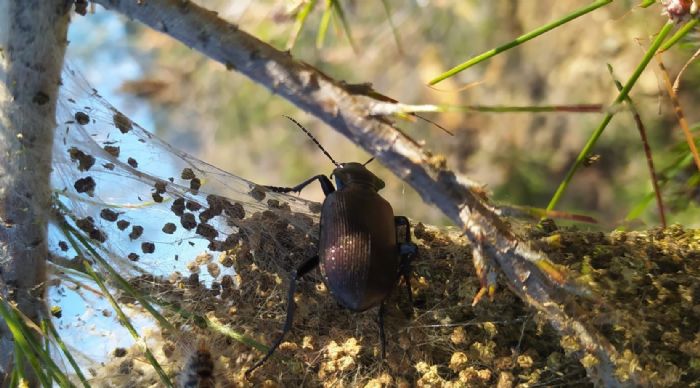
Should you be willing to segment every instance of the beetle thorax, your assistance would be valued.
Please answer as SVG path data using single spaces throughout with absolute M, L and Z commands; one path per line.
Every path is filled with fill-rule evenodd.
M 362 164 L 354 162 L 343 163 L 333 171 L 333 176 L 335 176 L 337 189 L 341 189 L 346 186 L 355 185 L 367 186 L 371 188 L 375 191 L 381 190 L 385 185 L 383 181 L 371 172 Z

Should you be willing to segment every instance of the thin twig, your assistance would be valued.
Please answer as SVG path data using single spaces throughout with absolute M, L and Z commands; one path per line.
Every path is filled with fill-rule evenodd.
M 683 131 L 698 171 L 700 171 L 700 156 L 696 147 L 694 138 L 690 129 L 679 101 L 678 97 L 673 88 L 668 72 L 663 63 L 661 56 L 657 56 L 658 65 L 661 71 L 663 81 L 670 98 L 680 126 Z
M 641 138 L 646 158 L 651 180 L 656 198 L 661 223 L 664 228 L 667 226 L 663 202 L 653 161 L 652 153 L 648 141 L 645 128 L 638 110 L 635 104 L 628 94 L 625 99 L 631 111 Z M 622 90 L 622 85 L 620 81 L 615 78 L 612 66 L 608 64 L 608 69 L 618 90 Z
M 673 89 L 676 94 L 677 94 L 680 88 L 680 80 L 683 74 L 691 63 L 699 57 L 700 57 L 700 50 L 699 48 L 683 66 L 679 72 L 673 84 Z
M 547 207 L 547 210 L 553 210 L 563 195 L 574 175 L 583 163 L 612 119 L 616 111 L 611 109 L 605 116 L 597 128 L 591 135 L 574 162 L 567 172 L 566 175 L 553 195 Z M 644 57 L 636 67 L 633 73 L 620 91 L 613 103 L 615 105 L 622 103 L 629 94 L 644 70 L 658 50 L 665 38 L 671 31 L 674 25 L 673 21 L 668 21 L 661 29 L 646 51 Z

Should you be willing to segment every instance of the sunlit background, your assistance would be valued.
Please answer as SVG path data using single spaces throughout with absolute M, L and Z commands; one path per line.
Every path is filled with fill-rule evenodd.
M 321 47 L 318 43 L 319 26 L 325 5 L 316 5 L 291 52 L 295 57 L 349 83 L 371 82 L 377 91 L 409 104 L 522 106 L 611 103 L 617 92 L 605 65 L 612 65 L 618 79 L 625 81 L 641 58 L 652 36 L 665 21 L 658 6 L 647 9 L 633 7 L 634 2 L 616 2 L 430 88 L 427 81 L 451 67 L 588 3 L 584 1 L 502 2 L 466 1 L 433 1 L 389 2 L 390 21 L 380 2 L 342 2 L 354 45 L 350 42 L 337 17 L 333 19 Z M 70 57 L 100 92 L 113 99 L 113 104 L 176 146 L 230 172 L 262 184 L 293 185 L 314 174 L 331 172 L 331 166 L 319 150 L 281 115 L 291 115 L 308 127 L 337 160 L 364 161 L 369 156 L 332 130 L 269 91 L 162 34 L 100 9 L 71 23 Z M 601 113 L 497 113 L 457 112 L 425 115 L 454 133 L 454 137 L 425 122 L 398 122 L 399 126 L 433 152 L 447 157 L 449 167 L 484 184 L 498 202 L 544 208 L 581 148 L 602 117 Z M 606 227 L 644 228 L 659 225 L 658 209 L 649 196 L 652 188 L 640 138 L 630 113 L 617 114 L 593 152 L 598 162 L 578 172 L 558 209 L 594 215 Z M 660 81 L 654 62 L 631 93 L 642 113 L 658 171 L 663 171 L 675 160 L 684 141 Z M 282 50 L 287 46 L 300 2 L 278 1 L 207 1 L 200 4 Z M 689 165 L 668 178 L 663 191 L 670 222 L 698 225 L 698 173 Z M 384 194 L 398 213 L 430 223 L 448 223 L 437 209 L 424 205 L 414 191 L 375 162 L 371 168 L 388 182 Z M 681 94 L 690 124 L 699 117 L 691 102 L 696 100 L 700 73 L 696 64 L 685 73 Z M 670 71 L 674 74 L 697 47 L 692 41 L 664 55 Z M 321 201 L 320 189 L 310 186 L 301 195 Z M 639 217 L 629 212 L 647 203 Z

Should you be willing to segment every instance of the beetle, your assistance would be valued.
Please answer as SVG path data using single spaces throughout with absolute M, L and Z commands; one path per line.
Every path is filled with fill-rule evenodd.
M 385 186 L 384 182 L 365 167 L 373 158 L 364 164 L 354 162 L 346 163 L 337 163 L 312 135 L 292 117 L 285 116 L 306 133 L 331 161 L 336 166 L 330 177 L 335 177 L 336 187 L 326 175 L 317 175 L 293 187 L 265 186 L 272 191 L 282 193 L 298 192 L 315 181 L 319 181 L 325 196 L 321 209 L 318 254 L 302 262 L 292 274 L 287 296 L 287 313 L 282 332 L 272 345 L 265 356 L 245 372 L 247 376 L 266 361 L 275 351 L 291 328 L 295 309 L 294 296 L 297 280 L 319 266 L 325 284 L 338 303 L 352 311 L 359 312 L 378 306 L 378 321 L 382 359 L 385 355 L 386 341 L 383 322 L 384 303 L 402 276 L 407 288 L 409 299 L 412 303 L 410 283 L 410 263 L 417 253 L 417 246 L 411 242 L 409 220 L 403 216 L 394 216 L 392 206 L 377 193 Z M 398 236 L 399 228 L 403 228 L 403 236 Z

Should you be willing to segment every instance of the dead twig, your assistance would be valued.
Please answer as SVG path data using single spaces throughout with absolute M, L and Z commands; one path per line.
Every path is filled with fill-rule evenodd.
M 661 71 L 663 81 L 670 98 L 672 104 L 680 126 L 684 133 L 698 171 L 700 172 L 700 156 L 695 145 L 695 141 L 686 119 L 682 108 L 680 102 L 671 82 L 668 72 L 663 63 L 661 56 L 657 55 L 656 60 L 657 58 L 658 65 Z
M 640 135 L 646 158 L 651 180 L 656 198 L 661 224 L 664 228 L 667 226 L 663 202 L 653 161 L 653 156 L 647 139 L 646 130 L 636 105 L 628 95 L 625 100 L 631 111 Z M 622 90 L 623 87 L 620 81 L 615 78 L 612 66 L 608 64 L 608 69 L 618 90 Z

